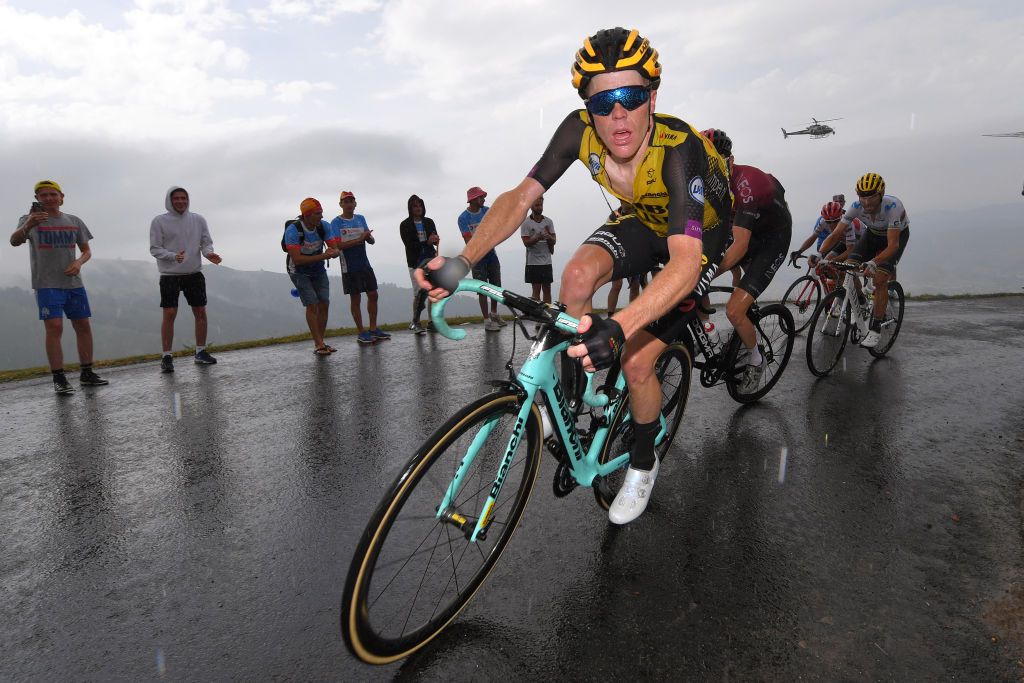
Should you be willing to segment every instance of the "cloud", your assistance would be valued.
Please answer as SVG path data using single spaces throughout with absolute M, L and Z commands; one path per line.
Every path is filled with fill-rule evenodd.
M 329 24 L 337 17 L 346 14 L 371 12 L 381 8 L 382 4 L 379 0 L 273 0 L 263 7 L 248 10 L 249 17 L 258 25 L 266 25 L 303 19 L 308 19 L 316 23 Z

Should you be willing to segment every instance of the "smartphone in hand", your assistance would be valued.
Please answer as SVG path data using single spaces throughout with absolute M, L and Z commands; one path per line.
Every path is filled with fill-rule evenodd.
M 37 201 L 33 201 L 31 206 L 30 213 L 37 213 L 46 212 L 46 210 L 42 203 Z

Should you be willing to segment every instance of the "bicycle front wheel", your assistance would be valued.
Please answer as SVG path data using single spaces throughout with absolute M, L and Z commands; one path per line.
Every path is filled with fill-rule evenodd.
M 837 289 L 825 296 L 813 315 L 808 328 L 806 355 L 808 367 L 813 374 L 820 377 L 826 376 L 833 370 L 842 354 L 846 344 L 850 326 L 850 310 L 841 310 L 846 291 Z
M 807 326 L 821 298 L 821 286 L 816 279 L 807 274 L 794 281 L 784 295 L 781 303 L 789 310 L 793 318 L 795 335 L 802 332 Z
M 904 311 L 904 293 L 901 285 L 897 282 L 891 282 L 888 286 L 888 302 L 882 324 L 881 336 L 877 345 L 869 350 L 870 354 L 877 358 L 883 357 L 891 348 L 895 341 L 901 328 Z
M 688 399 L 692 368 L 692 357 L 687 345 L 677 342 L 666 347 L 659 356 L 655 364 L 655 372 L 661 385 L 662 399 L 661 412 L 666 424 L 666 436 L 654 449 L 660 461 L 664 461 L 677 431 Z M 633 445 L 633 424 L 627 401 L 614 417 L 610 426 L 608 438 L 599 456 L 599 462 L 603 464 L 631 450 Z M 625 467 L 607 477 L 607 487 L 593 486 L 597 503 L 604 509 L 609 509 L 615 494 L 621 486 L 625 475 Z
M 517 422 L 521 404 L 516 392 L 504 391 L 481 398 L 462 409 L 428 439 L 396 479 L 370 519 L 353 555 L 341 603 L 341 632 L 351 654 L 369 664 L 384 664 L 407 656 L 433 639 L 457 616 L 481 586 L 509 542 L 523 514 L 535 484 L 541 459 L 542 426 L 540 413 L 534 404 L 524 425 Z M 498 476 L 504 477 L 499 499 L 489 511 L 483 509 Z M 489 514 L 486 532 L 469 541 L 480 516 Z M 450 489 L 448 506 L 438 510 Z M 455 490 L 456 472 L 463 471 Z
M 767 394 L 780 379 L 789 361 L 793 349 L 795 334 L 793 316 L 784 304 L 770 304 L 760 308 L 756 318 L 748 311 L 748 315 L 755 328 L 756 340 L 765 364 L 764 369 L 756 385 L 749 387 L 744 386 L 745 375 L 728 374 L 726 378 L 726 385 L 729 395 L 739 403 L 750 403 L 758 400 Z M 730 342 L 738 347 L 741 343 L 739 336 L 734 334 Z M 736 358 L 737 348 L 726 354 L 728 358 Z

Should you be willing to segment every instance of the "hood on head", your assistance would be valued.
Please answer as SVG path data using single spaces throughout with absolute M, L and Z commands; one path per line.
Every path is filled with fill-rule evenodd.
M 424 207 L 424 216 L 426 216 L 425 203 L 420 197 L 413 193 L 408 200 L 407 205 L 408 213 L 410 217 L 413 217 L 412 209 L 412 205 L 414 201 L 419 201 Z
M 165 209 L 169 212 L 177 213 L 174 208 L 171 202 L 171 195 L 176 191 L 180 190 L 185 192 L 188 197 L 188 193 L 186 189 L 180 186 L 172 186 L 167 192 L 165 198 Z M 188 207 L 186 207 L 186 212 L 188 211 Z

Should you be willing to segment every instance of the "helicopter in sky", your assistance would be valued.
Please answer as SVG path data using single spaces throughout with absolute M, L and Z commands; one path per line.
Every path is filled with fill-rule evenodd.
M 836 133 L 832 127 L 825 124 L 832 121 L 843 120 L 840 118 L 828 119 L 820 121 L 812 117 L 812 123 L 808 124 L 806 128 L 798 131 L 787 132 L 784 128 L 781 129 L 785 138 L 796 135 L 808 135 L 813 139 L 820 139 Z

